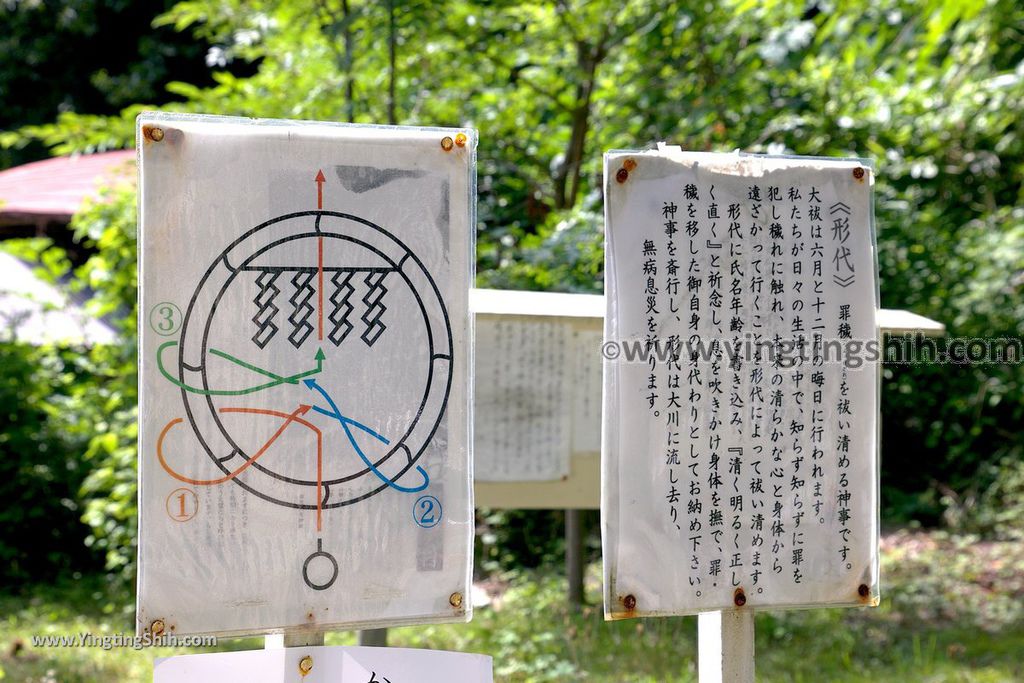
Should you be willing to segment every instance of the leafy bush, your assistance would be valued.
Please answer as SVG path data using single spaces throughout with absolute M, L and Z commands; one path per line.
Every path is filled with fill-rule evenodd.
M 78 492 L 89 470 L 80 458 L 86 442 L 81 436 L 66 433 L 59 428 L 75 382 L 88 381 L 75 366 L 74 357 L 80 351 L 73 349 L 36 348 L 25 344 L 0 342 L 0 413 L 4 426 L 0 436 L 0 526 L 0 585 L 18 585 L 31 581 L 49 581 L 61 574 L 100 566 L 84 544 L 89 529 L 79 521 L 82 513 Z
M 959 492 L 945 487 L 941 501 L 945 508 L 945 523 L 951 528 L 961 533 L 969 533 L 1004 541 L 1024 541 L 1024 460 L 1007 457 L 998 462 L 990 464 L 984 469 L 984 476 L 979 477 L 980 488 L 977 484 L 965 491 Z
M 76 281 L 93 292 L 86 309 L 96 316 L 105 316 L 114 321 L 119 334 L 118 344 L 94 347 L 84 360 L 89 366 L 95 381 L 76 396 L 75 413 L 93 424 L 85 459 L 91 471 L 82 486 L 82 497 L 85 502 L 85 520 L 93 531 L 88 542 L 105 553 L 108 568 L 123 571 L 127 577 L 133 573 L 137 530 L 137 320 L 136 213 L 134 188 L 123 187 L 105 194 L 76 215 L 71 224 L 77 240 L 96 251 L 76 273 Z
M 21 257 L 34 257 L 40 265 L 39 274 L 55 282 L 73 274 L 72 286 L 86 297 L 86 311 L 112 321 L 119 334 L 117 343 L 89 348 L 22 350 L 0 366 L 0 381 L 12 392 L 0 399 L 0 412 L 10 404 L 11 424 L 0 436 L 0 455 L 9 449 L 20 457 L 39 459 L 31 478 L 26 469 L 15 486 L 24 491 L 23 505 L 0 505 L 0 517 L 21 515 L 23 510 L 49 517 L 56 533 L 61 533 L 63 558 L 50 564 L 54 570 L 95 566 L 95 562 L 83 561 L 86 546 L 105 556 L 107 568 L 130 576 L 133 571 L 137 515 L 136 496 L 137 381 L 135 308 L 137 291 L 135 193 L 131 187 L 111 190 L 84 208 L 72 221 L 76 241 L 94 253 L 75 273 L 59 248 L 35 240 L 5 245 Z M 18 459 L 5 457 L 0 467 L 13 466 Z M 37 458 L 36 452 L 51 453 L 49 461 Z M 54 501 L 60 501 L 63 511 L 54 511 Z
M 217 45 L 216 61 L 243 61 L 256 71 L 250 78 L 220 70 L 211 89 L 177 82 L 169 87 L 186 101 L 171 105 L 175 110 L 380 123 L 474 125 L 483 132 L 479 154 L 478 281 L 489 286 L 586 291 L 602 289 L 601 151 L 671 140 L 688 149 L 869 157 L 874 161 L 882 303 L 944 321 L 952 336 L 1024 337 L 1024 40 L 1024 6 L 1016 0 L 881 0 L 871 3 L 745 2 L 704 3 L 603 0 L 557 3 L 474 2 L 409 3 L 392 16 L 383 4 L 364 3 L 183 1 L 159 21 Z M 964 498 L 1000 479 L 992 464 L 1024 461 L 1024 365 L 887 366 L 883 391 L 883 505 L 892 521 L 941 522 L 944 490 Z M 135 215 L 130 191 L 93 205 L 75 220 L 76 235 L 98 252 L 77 274 L 96 294 L 90 306 L 103 315 L 120 312 L 121 346 L 93 350 L 85 360 L 96 381 L 76 401 L 74 413 L 94 431 L 86 454 L 92 473 L 83 486 L 93 543 L 105 551 L 112 566 L 130 566 L 135 519 Z M 113 118 L 64 111 L 54 123 L 0 136 L 0 145 L 41 141 L 60 154 L 132 145 L 136 104 Z M 483 554 L 500 565 L 555 553 L 561 529 L 549 519 L 506 516 L 496 522 L 531 524 L 550 541 L 538 549 L 528 537 L 499 539 L 519 548 L 502 560 L 487 543 Z

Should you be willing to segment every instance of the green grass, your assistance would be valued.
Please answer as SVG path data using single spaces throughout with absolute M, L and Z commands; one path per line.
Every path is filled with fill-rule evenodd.
M 839 609 L 759 614 L 756 622 L 758 681 L 943 681 L 986 682 L 1024 680 L 1024 552 L 1021 544 L 984 543 L 937 534 L 901 534 L 886 537 L 883 550 L 883 600 L 878 609 Z M 565 582 L 554 569 L 505 576 L 508 586 L 490 607 L 478 608 L 471 624 L 399 628 L 390 632 L 389 645 L 480 652 L 494 657 L 495 681 L 683 682 L 696 680 L 696 622 L 694 618 L 655 619 L 604 622 L 597 604 L 600 598 L 599 567 L 593 564 L 588 575 L 588 599 L 595 605 L 577 613 L 564 606 Z M 31 635 L 129 632 L 132 614 L 122 606 L 129 598 L 109 591 L 97 578 L 57 587 L 37 587 L 21 597 L 0 597 L 0 663 L 9 681 L 60 683 L 151 680 L 152 659 L 184 652 L 164 649 L 41 649 L 30 647 Z M 261 648 L 261 639 L 223 641 L 218 650 Z M 329 634 L 327 644 L 355 644 L 353 633 Z M 16 641 L 26 644 L 16 655 L 10 651 Z

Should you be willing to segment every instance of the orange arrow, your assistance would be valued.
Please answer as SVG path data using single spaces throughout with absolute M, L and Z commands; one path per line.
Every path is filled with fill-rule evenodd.
M 318 340 L 323 341 L 323 304 L 324 282 L 323 259 L 323 236 L 318 236 L 318 293 Z
M 167 423 L 158 437 L 156 450 L 158 459 L 162 467 L 169 475 L 182 482 L 199 486 L 207 486 L 220 484 L 232 480 L 252 465 L 263 455 L 291 423 L 299 423 L 315 432 L 317 436 L 317 530 L 321 531 L 322 521 L 322 432 L 314 425 L 301 417 L 311 409 L 311 405 L 302 404 L 290 414 L 280 411 L 250 408 L 220 408 L 221 413 L 243 413 L 267 415 L 285 418 L 284 422 L 270 438 L 254 455 L 232 472 L 222 477 L 207 480 L 193 479 L 180 474 L 172 469 L 166 461 L 163 452 L 163 442 L 170 429 L 182 422 L 182 418 L 176 418 Z

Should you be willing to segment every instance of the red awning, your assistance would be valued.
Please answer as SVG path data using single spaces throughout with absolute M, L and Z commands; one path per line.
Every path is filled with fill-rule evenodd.
M 130 177 L 134 172 L 135 150 L 122 150 L 95 154 L 57 157 L 0 171 L 0 225 L 31 224 L 42 226 L 51 221 L 67 222 L 87 198 L 96 196 L 103 187 L 120 178 Z

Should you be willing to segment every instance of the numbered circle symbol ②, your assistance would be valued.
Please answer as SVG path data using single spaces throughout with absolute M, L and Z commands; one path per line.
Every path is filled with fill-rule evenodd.
M 169 517 L 173 520 L 180 522 L 185 522 L 190 520 L 197 514 L 199 506 L 198 498 L 193 490 L 186 488 L 178 488 L 171 492 L 166 501 L 166 510 Z
M 413 512 L 414 520 L 418 526 L 425 528 L 430 528 L 435 526 L 440 523 L 442 515 L 442 508 L 440 502 L 435 496 L 422 496 L 415 501 Z
M 149 315 L 149 322 L 152 329 L 158 334 L 165 336 L 171 335 L 178 331 L 182 323 L 183 317 L 179 308 L 175 304 L 168 302 L 162 302 L 152 308 Z

